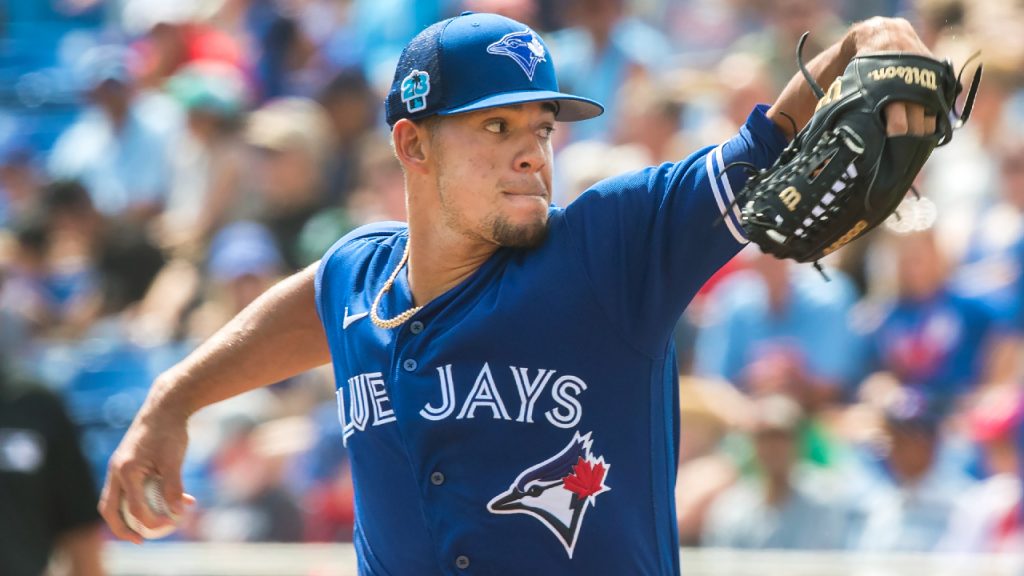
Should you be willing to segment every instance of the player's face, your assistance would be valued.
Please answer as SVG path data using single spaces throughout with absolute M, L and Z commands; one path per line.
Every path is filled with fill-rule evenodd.
M 534 247 L 544 241 L 547 229 L 548 208 L 551 200 L 552 149 L 550 139 L 554 126 L 554 106 L 549 103 L 528 103 L 521 105 L 490 109 L 447 117 L 438 122 L 431 138 L 441 210 L 445 225 L 472 239 L 510 247 Z

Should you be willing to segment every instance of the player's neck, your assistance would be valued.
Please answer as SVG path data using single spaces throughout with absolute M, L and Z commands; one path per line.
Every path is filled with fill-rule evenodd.
M 494 244 L 472 241 L 467 238 L 452 234 L 422 232 L 410 221 L 409 259 L 408 279 L 414 302 L 418 306 L 424 305 L 459 284 L 473 274 L 499 248 Z

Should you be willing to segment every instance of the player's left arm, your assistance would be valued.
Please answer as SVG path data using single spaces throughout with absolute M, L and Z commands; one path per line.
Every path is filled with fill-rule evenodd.
M 808 63 L 807 68 L 820 86 L 827 87 L 842 74 L 853 57 L 880 52 L 902 52 L 908 54 L 917 54 L 933 57 L 908 21 L 900 18 L 875 17 L 852 25 L 842 38 Z M 799 71 L 790 80 L 766 115 L 791 139 L 795 136 L 794 123 L 798 129 L 807 124 L 814 112 L 819 100 Z M 885 107 L 886 128 L 889 135 L 911 134 L 916 135 L 933 134 L 937 128 L 935 115 L 927 115 L 923 106 L 915 103 L 893 102 Z

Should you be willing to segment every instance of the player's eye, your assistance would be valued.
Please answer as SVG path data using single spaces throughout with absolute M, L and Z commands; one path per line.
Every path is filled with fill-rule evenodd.
M 507 123 L 503 120 L 491 120 L 484 124 L 484 129 L 494 134 L 502 134 L 507 132 Z
M 538 135 L 545 140 L 550 139 L 552 135 L 555 130 L 555 126 L 544 126 L 538 131 Z

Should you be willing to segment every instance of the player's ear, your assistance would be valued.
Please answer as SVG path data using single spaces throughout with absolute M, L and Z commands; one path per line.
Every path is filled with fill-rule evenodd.
M 407 171 L 420 172 L 426 172 L 429 168 L 428 163 L 430 140 L 430 129 L 425 123 L 417 123 L 407 119 L 401 119 L 395 125 L 392 131 L 392 135 L 396 156 Z

